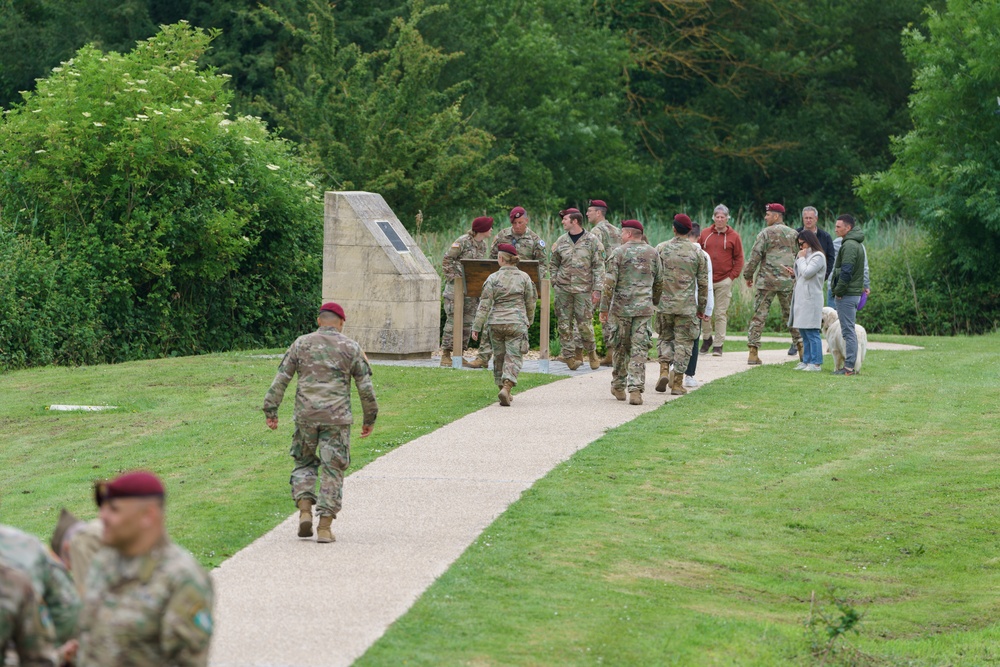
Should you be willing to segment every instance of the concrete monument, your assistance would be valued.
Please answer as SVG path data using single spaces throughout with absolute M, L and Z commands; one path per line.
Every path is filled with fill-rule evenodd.
M 325 192 L 324 246 L 322 299 L 342 304 L 347 316 L 344 333 L 358 342 L 370 357 L 395 359 L 428 358 L 439 346 L 441 278 L 380 194 L 365 192 Z

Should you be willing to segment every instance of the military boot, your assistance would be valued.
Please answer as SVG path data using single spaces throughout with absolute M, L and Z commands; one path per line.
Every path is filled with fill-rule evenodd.
M 616 399 L 620 401 L 626 401 L 626 395 L 624 389 L 612 387 L 611 392 Z
M 467 365 L 468 368 L 479 369 L 486 368 L 488 365 L 488 361 L 482 360 L 484 359 L 479 356 Z
M 689 392 L 683 387 L 684 374 L 680 373 L 676 373 L 672 379 L 671 386 L 671 395 L 684 395 Z
M 671 364 L 663 362 L 660 362 L 660 375 L 656 385 L 655 386 L 655 391 L 660 392 L 665 392 L 670 383 L 670 376 L 671 372 L 669 369 Z
M 640 405 L 643 403 L 642 394 L 640 391 L 635 390 L 630 392 L 629 393 L 628 403 L 631 405 Z
M 602 366 L 609 366 L 607 367 L 613 366 L 613 354 L 609 349 L 602 361 Z
M 504 380 L 501 391 L 499 392 L 498 397 L 501 406 L 510 406 L 513 399 L 511 394 L 514 384 L 508 380 Z
M 589 352 L 588 358 L 590 367 L 592 370 L 596 370 L 600 367 L 601 361 L 597 354 L 596 350 Z
M 582 347 L 577 347 L 574 358 L 578 362 L 578 366 L 582 364 L 584 360 Z
M 707 353 L 712 347 L 713 340 L 713 336 L 707 336 L 703 341 L 699 353 L 703 355 Z
M 452 354 L 450 350 L 443 350 L 442 352 L 440 364 L 441 367 L 452 367 Z
M 320 516 L 317 532 L 317 543 L 330 543 L 335 541 L 335 537 L 331 530 L 331 525 L 334 517 L 326 515 Z
M 797 350 L 798 356 L 801 363 L 804 359 L 804 345 L 802 341 L 800 341 L 795 343 Z
M 762 363 L 758 355 L 758 347 L 749 347 L 748 365 L 761 365 Z
M 574 371 L 582 365 L 582 360 L 577 360 L 575 355 L 571 357 L 563 357 L 564 361 L 569 368 L 569 369 Z
M 305 538 L 313 536 L 312 525 L 312 507 L 315 501 L 305 498 L 297 500 L 297 506 L 300 512 L 299 519 L 299 525 L 298 536 Z

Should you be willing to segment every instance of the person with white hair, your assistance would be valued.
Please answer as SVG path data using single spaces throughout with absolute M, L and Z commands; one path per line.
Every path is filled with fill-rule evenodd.
M 712 269 L 714 308 L 711 319 L 705 321 L 703 344 L 700 351 L 703 355 L 711 349 L 713 356 L 722 356 L 727 324 L 727 313 L 730 303 L 734 280 L 738 280 L 744 265 L 744 253 L 741 239 L 738 233 L 729 225 L 730 211 L 723 203 L 715 207 L 713 218 L 713 224 L 702 231 L 698 243 L 711 259 Z

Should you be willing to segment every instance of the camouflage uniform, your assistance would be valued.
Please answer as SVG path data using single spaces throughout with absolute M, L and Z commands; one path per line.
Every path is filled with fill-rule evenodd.
M 476 241 L 473 233 L 469 232 L 458 238 L 446 252 L 442 261 L 443 272 L 445 277 L 445 286 L 443 291 L 444 307 L 446 315 L 446 321 L 442 335 L 442 349 L 449 351 L 453 348 L 453 342 L 454 282 L 457 276 L 464 275 L 460 259 L 481 259 L 486 257 L 487 249 L 485 240 Z M 462 333 L 462 350 L 467 349 L 471 328 L 479 299 L 464 297 L 464 303 Z
M 21 667 L 56 667 L 57 661 L 56 652 L 51 642 L 52 628 L 44 622 L 39 610 L 39 604 L 30 580 L 24 572 L 0 562 L 0 662 L 3 662 L 3 648 L 11 645 Z
M 625 389 L 629 392 L 644 390 L 645 369 L 651 337 L 649 322 L 654 312 L 654 304 L 660 300 L 662 271 L 659 256 L 653 248 L 644 242 L 636 240 L 622 244 L 610 254 L 604 281 L 600 312 L 609 314 L 604 328 L 605 336 L 613 352 L 612 389 Z
M 748 330 L 748 347 L 759 348 L 762 331 L 773 299 L 777 296 L 782 313 L 782 322 L 789 322 L 792 296 L 794 285 L 794 277 L 785 272 L 783 266 L 793 267 L 798 249 L 797 232 L 782 223 L 778 223 L 765 228 L 758 234 L 743 273 L 744 280 L 752 280 L 756 271 L 753 313 Z M 798 330 L 791 327 L 792 341 L 798 345 L 802 340 Z
M 603 246 L 597 236 L 585 230 L 575 244 L 568 233 L 561 235 L 552 247 L 551 272 L 562 357 L 568 358 L 574 355 L 576 345 L 573 335 L 574 322 L 579 330 L 583 350 L 588 353 L 595 350 L 593 326 L 593 313 L 592 292 L 601 290 L 601 280 L 605 267 Z
M 213 626 L 212 614 L 213 594 L 211 579 L 189 552 L 165 538 L 149 553 L 128 558 L 115 549 L 106 548 L 96 553 L 88 577 L 81 623 L 80 646 L 77 663 L 81 667 L 121 667 L 206 666 Z
M 622 244 L 621 235 L 621 231 L 612 225 L 606 220 L 602 220 L 593 227 L 591 231 L 601 242 L 605 252 L 605 261 L 609 259 L 614 250 Z
M 371 368 L 359 345 L 333 327 L 320 327 L 317 331 L 300 337 L 288 349 L 264 401 L 263 410 L 267 418 L 275 418 L 286 388 L 295 372 L 299 374 L 294 412 L 295 431 L 290 452 L 295 464 L 290 480 L 293 500 L 307 499 L 314 500 L 319 516 L 335 516 L 341 510 L 343 474 L 350 462 L 349 438 L 352 421 L 350 394 L 350 377 L 354 378 L 363 408 L 363 424 L 369 426 L 375 423 L 378 407 L 371 379 Z M 321 471 L 320 492 L 317 502 L 315 488 L 318 467 Z
M 656 307 L 657 314 L 658 354 L 660 363 L 668 365 L 672 362 L 677 373 L 683 373 L 688 365 L 694 344 L 699 335 L 700 329 L 697 314 L 705 312 L 708 290 L 708 263 L 699 246 L 684 237 L 676 237 L 660 244 L 656 248 L 662 264 L 664 275 L 662 296 Z
M 533 321 L 537 298 L 536 290 L 528 274 L 510 265 L 501 267 L 485 280 L 472 331 L 480 332 L 488 325 L 493 344 L 494 358 L 494 376 L 496 385 L 501 388 L 505 379 L 515 386 L 522 364 L 523 355 L 528 349 L 528 329 Z
M 40 604 L 40 613 L 44 619 L 50 619 L 54 629 L 56 642 L 61 645 L 77 635 L 77 621 L 81 604 L 79 595 L 65 567 L 53 557 L 38 539 L 27 533 L 11 527 L 0 525 L 0 557 L 4 562 L 28 575 Z
M 543 277 L 548 270 L 548 263 L 545 251 L 546 245 L 544 240 L 535 232 L 528 228 L 520 237 L 515 236 L 511 228 L 507 228 L 498 232 L 492 244 L 489 257 L 494 259 L 498 258 L 498 244 L 505 243 L 513 245 L 517 250 L 519 260 L 533 260 L 539 262 L 539 278 Z

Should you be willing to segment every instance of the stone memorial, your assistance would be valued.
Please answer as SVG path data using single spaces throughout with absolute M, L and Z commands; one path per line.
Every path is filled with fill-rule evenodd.
M 325 192 L 325 205 L 322 300 L 339 302 L 347 316 L 344 333 L 358 342 L 369 357 L 390 359 L 429 358 L 439 345 L 441 290 L 439 275 L 382 197 L 376 193 L 352 191 L 348 192 Z

